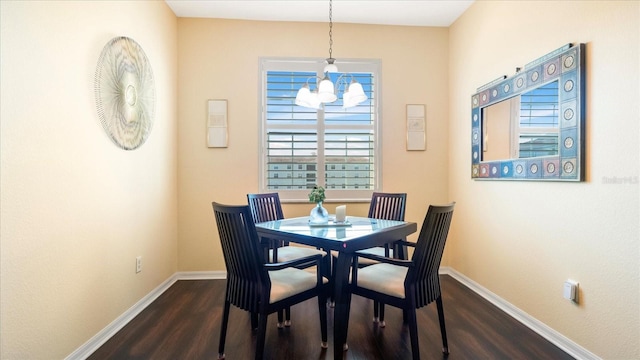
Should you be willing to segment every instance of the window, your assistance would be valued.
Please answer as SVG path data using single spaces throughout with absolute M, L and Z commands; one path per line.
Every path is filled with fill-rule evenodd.
M 295 105 L 295 98 L 299 89 L 308 82 L 312 90 L 316 89 L 316 76 L 323 77 L 324 60 L 303 60 L 261 59 L 261 115 L 260 192 L 278 192 L 282 200 L 307 202 L 309 190 L 318 184 L 326 188 L 327 198 L 333 200 L 370 200 L 371 194 L 381 188 L 379 116 L 380 94 L 379 61 L 360 61 L 340 60 L 336 62 L 341 73 L 329 74 L 338 90 L 339 99 L 332 103 L 325 104 L 318 110 Z M 341 97 L 347 83 L 351 81 L 351 76 L 362 85 L 368 99 L 354 108 L 343 109 Z M 344 82 L 336 83 L 341 74 L 349 74 L 343 77 Z

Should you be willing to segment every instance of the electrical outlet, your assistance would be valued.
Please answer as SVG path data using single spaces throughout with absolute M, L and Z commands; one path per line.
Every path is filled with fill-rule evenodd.
M 578 282 L 574 280 L 569 279 L 564 283 L 563 290 L 563 296 L 565 299 L 570 300 L 577 303 L 578 301 L 578 288 L 579 284 Z
M 136 256 L 136 273 L 140 273 L 142 270 L 142 256 L 138 256 L 137 258 Z

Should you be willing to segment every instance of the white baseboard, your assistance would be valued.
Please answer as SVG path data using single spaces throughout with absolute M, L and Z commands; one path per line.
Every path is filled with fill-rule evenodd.
M 488 290 L 464 275 L 449 267 L 441 267 L 439 273 L 449 275 L 500 309 L 576 359 L 585 360 L 602 360 L 600 358 L 528 314 Z M 195 280 L 226 279 L 226 271 L 208 271 L 206 272 L 177 272 L 152 291 L 101 331 L 68 356 L 65 360 L 82 360 L 87 358 L 134 318 L 178 280 Z
M 476 293 L 507 314 L 567 353 L 577 359 L 584 360 L 600 360 L 602 359 L 548 326 L 503 299 L 457 271 L 449 267 L 441 267 L 439 273 L 449 275 Z
M 209 271 L 207 272 L 178 272 L 174 274 L 117 318 L 115 320 L 68 356 L 67 355 L 66 360 L 82 360 L 87 358 L 147 307 L 178 280 L 195 280 L 226 279 L 226 271 Z
M 127 324 L 155 300 L 165 291 L 178 280 L 178 277 L 174 274 L 140 300 L 116 319 L 68 356 L 67 355 L 66 360 L 80 360 L 88 357 L 107 341 Z

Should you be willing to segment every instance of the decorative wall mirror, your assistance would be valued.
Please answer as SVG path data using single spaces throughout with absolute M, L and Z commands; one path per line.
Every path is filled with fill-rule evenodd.
M 584 90 L 584 44 L 574 46 L 568 44 L 530 63 L 510 77 L 502 77 L 477 89 L 477 93 L 472 96 L 472 178 L 490 180 L 584 181 L 584 117 L 585 113 Z

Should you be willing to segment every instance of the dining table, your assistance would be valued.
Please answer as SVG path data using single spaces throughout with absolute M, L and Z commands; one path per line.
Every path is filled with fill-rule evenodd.
M 351 298 L 351 293 L 349 275 L 354 256 L 354 252 L 387 244 L 399 240 L 417 231 L 417 224 L 413 222 L 386 220 L 362 217 L 348 216 L 344 222 L 336 222 L 332 217 L 327 224 L 310 224 L 308 215 L 304 217 L 288 218 L 266 222 L 256 223 L 256 229 L 261 239 L 277 239 L 320 248 L 327 252 L 327 256 L 331 256 L 331 250 L 338 251 L 338 256 L 333 271 L 334 275 L 333 294 L 335 303 L 334 314 L 334 334 L 333 339 L 334 359 L 342 359 L 346 348 Z

